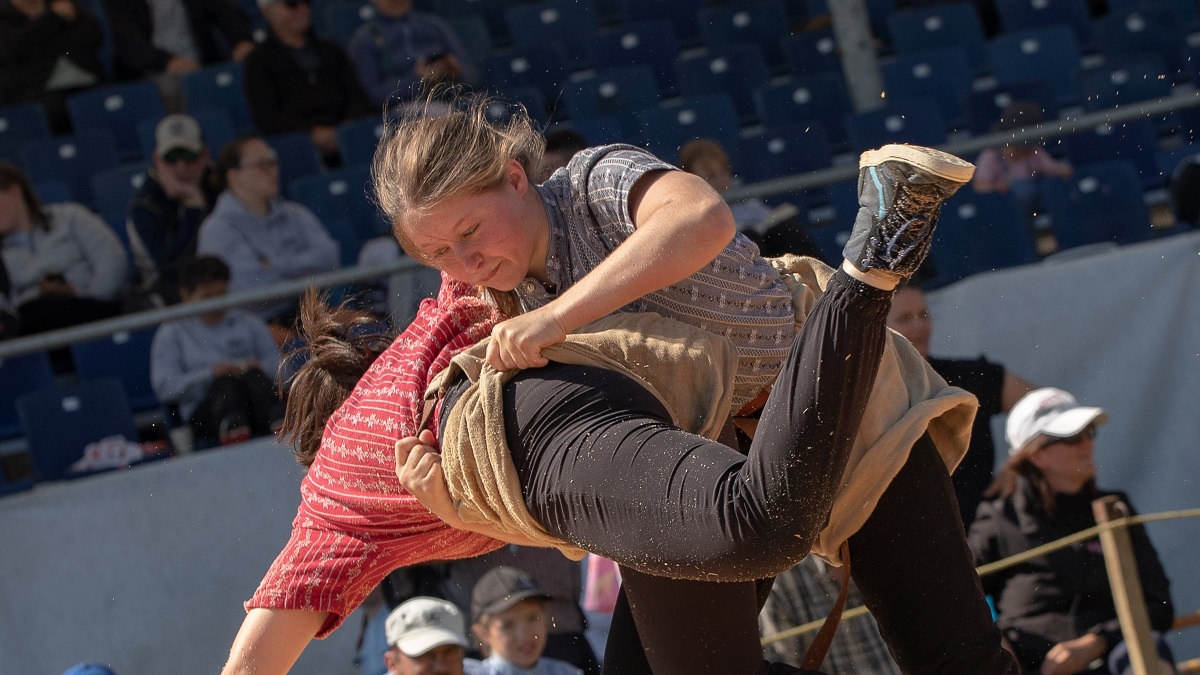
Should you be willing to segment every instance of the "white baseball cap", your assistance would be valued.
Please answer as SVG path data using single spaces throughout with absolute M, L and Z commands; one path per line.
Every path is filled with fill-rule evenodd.
M 397 647 L 407 656 L 418 657 L 438 647 L 451 644 L 466 648 L 465 623 L 462 613 L 453 603 L 437 598 L 420 596 L 412 598 L 392 610 L 385 623 L 385 632 L 388 645 Z
M 1014 405 L 1008 416 L 1006 428 L 1006 437 L 1009 444 L 1009 454 L 1014 455 L 1040 436 L 1068 438 L 1081 432 L 1090 425 L 1104 423 L 1109 418 L 1102 408 L 1080 406 L 1075 398 L 1069 393 L 1059 389 L 1046 387 L 1029 392 Z

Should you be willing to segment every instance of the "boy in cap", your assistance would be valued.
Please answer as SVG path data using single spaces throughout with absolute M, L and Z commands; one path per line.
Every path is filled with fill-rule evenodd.
M 477 661 L 464 658 L 467 645 L 464 618 L 456 606 L 446 600 L 418 595 L 393 609 L 386 620 L 385 629 L 389 649 L 384 656 L 390 675 L 482 675 L 486 672 Z
M 550 658 L 541 658 L 548 638 L 543 603 L 551 599 L 528 574 L 514 567 L 499 566 L 485 574 L 476 584 L 472 593 L 473 632 L 488 656 L 483 663 L 489 675 L 581 675 L 582 671 L 566 662 Z

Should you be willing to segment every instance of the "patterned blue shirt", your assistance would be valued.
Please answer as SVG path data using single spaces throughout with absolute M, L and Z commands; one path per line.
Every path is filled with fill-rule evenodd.
M 659 291 L 647 295 L 619 310 L 630 312 L 656 312 L 728 338 L 740 353 L 731 413 L 736 411 L 774 381 L 793 341 L 795 321 L 791 295 L 777 271 L 760 254 L 756 245 L 739 233 L 719 255 L 702 270 Z M 585 276 L 636 230 L 629 214 L 629 191 L 647 172 L 677 169 L 641 149 L 626 145 L 612 145 L 583 150 L 539 187 L 551 228 L 546 272 L 555 290 L 550 292 L 534 279 L 527 279 L 515 290 L 526 311 L 542 306 Z

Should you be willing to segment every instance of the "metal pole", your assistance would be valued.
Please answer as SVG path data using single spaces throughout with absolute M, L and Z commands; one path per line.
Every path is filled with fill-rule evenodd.
M 1102 546 L 1113 597 L 1134 675 L 1159 675 L 1157 654 L 1151 635 L 1150 623 L 1130 537 L 1126 527 L 1115 527 L 1101 531 L 1099 538 Z M 1091 502 L 1097 525 L 1126 518 L 1130 515 L 1129 507 L 1116 496 L 1108 496 Z
M 841 65 L 855 111 L 860 113 L 882 107 L 885 102 L 883 97 L 884 89 L 873 37 L 864 0 L 829 0 L 828 5 L 831 14 L 832 24 L 836 42 L 841 52 Z

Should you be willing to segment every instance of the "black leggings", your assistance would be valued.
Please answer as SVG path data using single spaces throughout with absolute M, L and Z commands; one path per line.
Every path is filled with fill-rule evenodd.
M 521 372 L 505 389 L 506 434 L 530 513 L 552 534 L 622 564 L 628 601 L 619 603 L 604 670 L 615 673 L 765 673 L 755 618 L 769 584 L 761 582 L 801 561 L 826 523 L 862 417 L 882 353 L 890 294 L 854 281 L 839 271 L 806 320 L 767 402 L 748 455 L 675 428 L 659 401 L 634 381 L 608 370 L 559 365 Z M 895 615 L 924 608 L 955 628 L 936 637 L 910 636 L 908 626 L 897 621 L 884 630 L 898 657 L 917 665 L 933 660 L 940 665 L 905 672 L 1003 673 L 1006 665 L 963 539 L 944 467 L 940 469 L 944 492 L 917 490 L 916 498 L 954 528 L 928 528 L 934 537 L 951 535 L 960 557 L 943 560 L 936 557 L 943 548 L 931 548 L 921 514 L 906 513 L 888 526 L 918 521 L 920 532 L 885 554 L 884 569 L 898 552 L 918 558 L 939 581 L 931 587 L 906 589 L 919 603 Z M 859 582 L 865 598 L 886 613 L 898 575 L 887 574 L 887 584 L 877 574 Z M 955 661 L 954 654 L 921 652 L 927 643 L 973 642 L 977 637 L 982 651 Z M 948 596 L 939 586 L 946 575 L 966 581 L 966 595 Z M 856 582 L 865 557 L 878 554 L 869 545 L 854 558 Z M 982 636 L 971 631 L 977 617 L 988 625 Z

